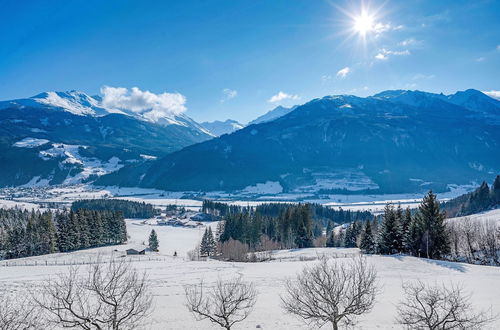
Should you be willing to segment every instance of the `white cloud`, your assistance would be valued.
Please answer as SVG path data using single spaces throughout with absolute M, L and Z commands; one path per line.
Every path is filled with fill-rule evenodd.
M 498 100 L 500 100 L 500 90 L 492 90 L 490 91 L 481 91 L 485 94 L 489 96 Z
M 496 50 L 500 51 L 500 45 L 497 45 Z
M 432 79 L 436 76 L 434 74 L 424 75 L 426 74 L 417 73 L 419 74 L 415 74 L 412 78 L 412 80 L 421 80 Z
M 478 59 L 477 57 L 475 61 L 478 62 L 483 62 L 485 59 L 485 57 L 478 57 Z
M 219 101 L 224 102 L 231 99 L 236 97 L 238 93 L 237 92 L 236 90 L 232 90 L 227 88 L 224 88 L 222 92 L 223 94 L 223 98 Z
M 351 71 L 352 70 L 348 67 L 344 67 L 344 68 L 338 71 L 336 75 L 338 77 L 342 79 L 346 77 Z
M 404 29 L 404 25 L 392 25 L 391 23 L 387 23 L 377 22 L 372 26 L 372 31 L 374 32 L 376 37 L 378 37 L 383 33 L 390 31 L 392 31 Z
M 186 100 L 185 96 L 179 93 L 169 93 L 165 92 L 160 94 L 156 94 L 148 91 L 143 91 L 136 87 L 129 89 L 121 87 L 117 87 L 103 86 L 101 89 L 101 94 L 103 94 L 103 98 L 102 102 L 105 107 L 126 110 L 142 114 L 147 117 L 153 120 L 169 114 L 180 114 L 186 110 L 185 104 Z
M 389 57 L 389 55 L 400 56 L 404 56 L 409 55 L 411 54 L 409 50 L 395 51 L 389 50 L 382 48 L 376 56 L 375 54 L 375 58 L 379 60 L 387 60 Z
M 422 40 L 418 40 L 414 38 L 408 38 L 398 43 L 399 46 L 408 47 L 413 47 L 420 46 L 424 43 L 423 42 Z
M 280 102 L 287 99 L 294 100 L 298 100 L 300 97 L 298 95 L 288 94 L 284 92 L 281 91 L 277 94 L 272 96 L 267 102 L 274 103 Z

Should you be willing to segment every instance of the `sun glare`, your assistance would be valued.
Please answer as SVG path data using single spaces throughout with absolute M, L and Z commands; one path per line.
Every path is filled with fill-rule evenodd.
M 354 30 L 362 36 L 365 36 L 369 31 L 373 30 L 374 20 L 373 16 L 372 16 L 366 12 L 362 12 L 359 16 L 354 17 Z

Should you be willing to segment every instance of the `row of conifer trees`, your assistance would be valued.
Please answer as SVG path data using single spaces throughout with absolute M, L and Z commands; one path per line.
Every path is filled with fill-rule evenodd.
M 366 253 L 394 254 L 401 253 L 410 254 L 416 256 L 438 259 L 442 258 L 450 252 L 450 238 L 445 222 L 446 214 L 440 210 L 440 206 L 435 194 L 431 190 L 424 198 L 417 210 L 413 215 L 409 208 L 403 210 L 400 206 L 396 207 L 392 204 L 387 204 L 381 219 L 375 217 L 373 221 L 360 222 L 356 220 L 344 229 L 329 232 L 326 247 L 358 247 Z
M 59 211 L 55 212 L 49 211 L 31 211 L 16 209 L 0 209 L 0 259 L 4 258 L 8 259 L 47 254 L 58 252 L 65 252 L 94 247 L 124 243 L 127 239 L 127 233 L 124 218 L 121 212 L 87 210 L 83 209 L 76 211 Z

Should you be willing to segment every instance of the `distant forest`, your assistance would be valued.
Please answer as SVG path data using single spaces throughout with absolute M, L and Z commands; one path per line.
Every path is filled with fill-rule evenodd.
M 61 252 L 65 252 L 94 247 L 124 243 L 127 239 L 127 233 L 124 218 L 121 212 L 87 210 L 81 209 L 77 211 L 59 211 L 55 212 L 47 211 L 43 212 L 22 210 L 17 209 L 0 209 L 0 259 L 7 259 L 25 257 Z
M 212 201 L 208 200 L 204 200 L 202 206 L 202 212 L 225 217 L 229 215 L 233 215 L 243 213 L 254 214 L 258 214 L 263 217 L 271 217 L 275 218 L 279 216 L 288 209 L 298 206 L 297 204 L 291 203 L 267 203 L 258 205 L 254 207 L 231 205 L 225 203 Z M 338 211 L 333 208 L 314 203 L 307 203 L 311 214 L 312 221 L 326 227 L 330 221 L 339 224 L 348 223 L 356 220 L 365 221 L 373 218 L 373 214 L 368 211 L 357 211 L 343 210 L 341 207 Z
M 446 211 L 448 217 L 464 216 L 488 210 L 500 206 L 500 175 L 497 175 L 491 189 L 485 181 L 474 191 L 457 197 L 446 202 L 441 205 L 442 210 Z
M 72 203 L 71 209 L 74 211 L 81 209 L 93 210 L 102 211 L 106 210 L 111 211 L 120 211 L 125 218 L 139 218 L 143 219 L 150 218 L 156 215 L 156 211 L 152 205 L 144 202 L 138 202 L 126 200 L 116 199 L 88 199 L 84 200 L 79 200 Z

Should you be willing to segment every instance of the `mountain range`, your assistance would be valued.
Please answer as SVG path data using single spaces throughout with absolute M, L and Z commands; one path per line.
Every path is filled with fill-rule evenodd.
M 154 117 L 128 110 L 106 107 L 99 96 L 91 96 L 76 91 L 43 93 L 29 98 L 0 102 L 0 182 L 0 186 L 63 184 L 93 182 L 98 185 L 136 186 L 176 191 L 209 191 L 312 194 L 353 193 L 389 193 L 420 192 L 431 188 L 438 191 L 446 190 L 451 184 L 465 184 L 490 178 L 500 172 L 500 102 L 476 90 L 467 90 L 448 95 L 416 91 L 392 90 L 364 98 L 348 95 L 327 96 L 290 108 L 278 107 L 249 123 L 246 127 L 232 120 L 199 124 L 184 114 L 165 113 Z
M 105 107 L 98 96 L 92 97 L 77 91 L 68 92 L 47 92 L 28 98 L 0 102 L 0 180 L 0 186 L 36 185 L 76 183 L 95 180 L 96 177 L 115 171 L 127 165 L 136 167 L 189 145 L 210 139 L 214 136 L 185 114 L 168 114 L 152 119 L 135 112 Z
M 332 193 L 394 193 L 417 192 L 431 189 L 443 191 L 453 184 L 464 184 L 490 178 L 500 172 L 500 102 L 476 90 L 469 90 L 450 95 L 398 90 L 384 92 L 365 98 L 348 95 L 328 96 L 310 101 L 277 119 L 248 126 L 233 133 L 190 146 L 152 162 L 148 170 L 134 177 L 120 175 L 120 170 L 98 181 L 104 184 L 119 184 L 179 191 L 258 191 L 325 194 Z

